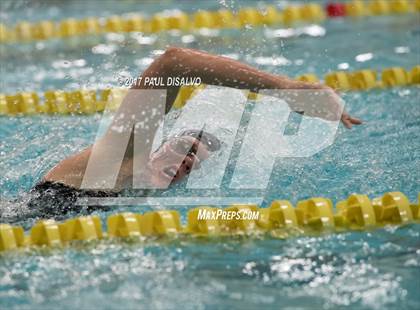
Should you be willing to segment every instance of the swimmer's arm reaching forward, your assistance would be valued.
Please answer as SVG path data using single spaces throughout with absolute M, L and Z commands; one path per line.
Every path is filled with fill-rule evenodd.
M 303 112 L 307 115 L 319 117 L 331 120 L 336 120 L 340 119 L 347 128 L 361 124 L 359 119 L 351 117 L 342 109 L 339 97 L 332 89 L 324 85 L 293 80 L 285 76 L 275 75 L 261 71 L 250 66 L 229 58 L 221 56 L 209 54 L 201 51 L 183 48 L 171 47 L 162 55 L 151 64 L 145 71 L 142 76 L 141 83 L 135 88 L 167 88 L 167 111 L 171 107 L 178 93 L 179 87 L 155 87 L 145 85 L 145 77 L 161 77 L 165 80 L 169 77 L 201 78 L 202 83 L 212 85 L 217 85 L 242 89 L 247 89 L 254 92 L 264 89 L 276 89 L 280 90 L 289 89 L 317 89 L 325 91 L 329 95 L 327 100 L 319 101 L 317 108 L 310 111 L 311 107 Z M 290 107 L 299 112 L 299 108 Z

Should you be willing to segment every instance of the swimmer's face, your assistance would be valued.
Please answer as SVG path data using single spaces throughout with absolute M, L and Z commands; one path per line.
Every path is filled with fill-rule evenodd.
M 172 138 L 162 144 L 160 148 L 154 153 L 152 155 L 147 165 L 149 178 L 150 183 L 158 188 L 165 188 L 172 183 L 179 182 L 194 169 L 198 169 L 202 161 L 208 159 L 210 150 L 206 144 L 191 136 L 181 136 Z

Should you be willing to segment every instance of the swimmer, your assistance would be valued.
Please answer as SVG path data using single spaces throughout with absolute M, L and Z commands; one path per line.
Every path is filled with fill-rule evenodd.
M 133 177 L 133 157 L 144 165 L 145 169 L 142 175 L 147 183 L 158 187 L 180 181 L 194 169 L 198 169 L 201 162 L 207 159 L 211 152 L 217 151 L 220 147 L 220 141 L 214 136 L 204 131 L 193 129 L 182 132 L 177 135 L 166 140 L 155 152 L 151 152 L 151 143 L 144 142 L 141 154 L 133 156 L 133 136 L 131 136 L 126 153 L 122 162 L 115 163 L 119 168 L 119 173 L 115 183 L 115 187 L 108 190 L 92 190 L 82 189 L 82 183 L 89 159 L 93 152 L 98 152 L 102 155 L 111 153 L 109 147 L 120 136 L 111 129 L 112 124 L 102 138 L 82 151 L 63 160 L 53 167 L 33 189 L 34 197 L 28 205 L 41 208 L 47 204 L 56 208 L 55 214 L 61 213 L 74 209 L 74 204 L 78 197 L 92 196 L 97 197 L 117 196 L 121 190 L 130 186 L 130 181 Z M 324 85 L 299 81 L 286 77 L 263 72 L 250 66 L 226 57 L 209 54 L 201 51 L 183 48 L 171 47 L 155 60 L 143 73 L 138 84 L 133 86 L 132 90 L 166 89 L 166 113 L 170 110 L 177 96 L 180 87 L 160 85 L 147 85 L 143 82 L 159 76 L 165 81 L 174 77 L 189 79 L 199 78 L 204 84 L 215 85 L 248 90 L 255 92 L 265 89 L 286 90 L 304 89 L 321 90 L 328 92 L 330 96 L 328 100 L 320 102 L 317 109 L 302 111 L 308 116 L 318 117 L 330 120 L 340 120 L 349 130 L 354 125 L 362 124 L 360 120 L 351 116 L 343 110 L 338 95 L 331 89 Z M 153 100 L 148 100 L 147 96 L 140 97 L 130 90 L 118 110 L 133 112 L 150 110 L 153 106 Z M 143 141 L 153 141 L 158 125 L 153 127 L 142 137 Z M 301 114 L 302 110 L 291 107 L 295 111 Z

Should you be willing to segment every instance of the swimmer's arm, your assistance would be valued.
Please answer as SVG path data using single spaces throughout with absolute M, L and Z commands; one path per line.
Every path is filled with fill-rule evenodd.
M 66 158 L 60 162 L 44 175 L 41 181 L 57 182 L 76 188 L 80 188 L 83 180 L 84 175 L 92 150 L 93 146 L 90 146 L 80 152 L 72 155 Z M 127 183 L 131 182 L 132 172 L 132 160 L 129 158 L 124 158 L 116 181 L 115 190 L 120 190 L 125 187 L 126 187 Z
M 136 88 L 160 88 L 144 85 L 145 77 L 163 77 L 164 80 L 169 77 L 182 77 L 191 78 L 200 77 L 203 84 L 216 85 L 242 89 L 247 89 L 254 92 L 264 89 L 276 89 L 280 90 L 289 89 L 315 89 L 324 90 L 331 94 L 331 101 L 324 104 L 325 108 L 336 112 L 334 116 L 328 115 L 311 115 L 334 120 L 339 119 L 342 110 L 339 98 L 330 88 L 322 84 L 297 81 L 285 76 L 275 75 L 264 72 L 235 60 L 225 57 L 206 53 L 201 51 L 183 48 L 171 47 L 166 52 L 153 62 L 143 74 L 140 84 Z M 178 93 L 179 87 L 167 87 L 167 111 L 170 109 Z M 345 126 L 350 128 L 352 124 L 361 124 L 360 120 L 350 117 L 347 113 L 343 112 L 341 119 Z M 300 110 L 297 108 L 291 107 L 295 112 Z M 311 116 L 309 111 L 305 111 L 306 114 Z
M 200 77 L 203 83 L 211 85 L 217 85 L 248 90 L 256 92 L 262 89 L 315 89 L 326 88 L 324 85 L 293 80 L 285 76 L 275 75 L 264 72 L 245 64 L 227 57 L 211 54 L 196 50 L 183 48 L 171 47 L 166 50 L 166 52 L 153 62 L 143 73 L 139 88 L 158 88 L 160 87 L 146 86 L 144 77 L 178 77 Z

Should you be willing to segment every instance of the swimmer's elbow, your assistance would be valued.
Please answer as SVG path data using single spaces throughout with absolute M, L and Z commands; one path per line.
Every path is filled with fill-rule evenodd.
M 173 46 L 174 47 L 168 47 L 165 51 L 156 61 L 165 71 L 172 71 L 176 68 L 178 64 L 182 62 L 185 58 L 186 53 L 187 49 Z
M 167 57 L 172 57 L 178 55 L 183 52 L 184 49 L 179 47 L 173 46 L 171 46 L 166 49 L 164 54 L 163 55 Z
M 180 48 L 176 47 L 170 47 L 166 49 L 164 53 L 162 53 L 159 57 L 155 59 L 154 63 L 161 65 L 169 65 L 174 62 L 175 58 L 176 59 L 180 52 Z
M 179 56 L 183 54 L 183 48 L 175 47 L 170 47 L 165 50 L 165 51 L 159 58 L 162 60 L 166 61 L 171 62 L 175 61 Z

